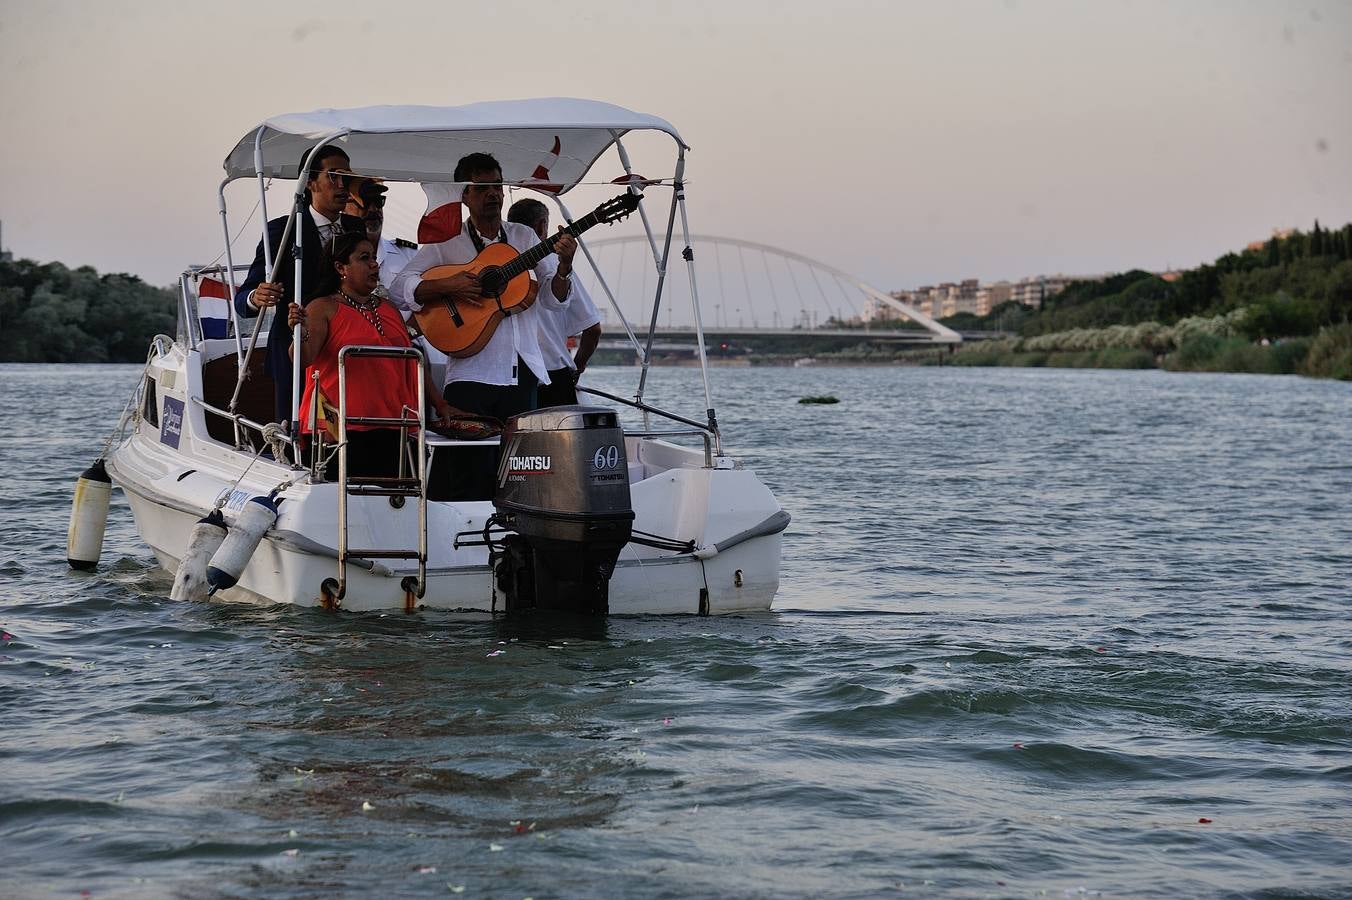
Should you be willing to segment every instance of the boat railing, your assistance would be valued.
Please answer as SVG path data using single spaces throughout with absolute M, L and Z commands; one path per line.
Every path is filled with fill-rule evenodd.
M 294 447 L 294 442 L 290 435 L 276 428 L 269 430 L 267 424 L 257 422 L 241 414 L 233 413 L 215 406 L 198 397 L 193 397 L 192 402 L 209 414 L 216 415 L 231 421 L 235 426 L 237 436 L 242 428 L 257 432 L 263 440 L 269 442 L 276 440 L 289 447 Z M 243 449 L 243 442 L 237 437 L 236 449 Z
M 240 281 L 239 276 L 250 268 L 243 265 L 213 264 L 204 266 L 189 266 L 180 276 L 180 298 L 177 337 L 189 350 L 200 350 L 208 338 L 204 335 L 199 297 L 200 279 L 215 277 L 226 287 L 226 339 L 233 339 L 236 345 L 237 373 L 230 404 L 232 408 L 237 404 L 245 375 L 245 350 L 242 340 L 258 328 L 263 318 L 244 319 L 236 315 L 233 304 L 233 293 Z M 254 420 L 236 411 L 219 407 L 195 396 L 192 401 L 210 415 L 218 416 L 233 423 L 235 449 L 242 450 L 254 443 L 245 436 L 251 431 L 257 433 L 262 440 L 269 443 L 277 442 L 292 449 L 291 458 L 299 465 L 295 451 L 295 442 L 282 430 Z
M 705 430 L 693 429 L 691 430 L 642 431 L 637 432 L 625 430 L 625 437 L 664 439 L 662 438 L 698 436 L 703 439 L 704 449 L 704 468 L 713 468 L 712 436 Z
M 249 266 L 216 264 L 205 266 L 190 266 L 180 276 L 180 288 L 179 321 L 176 329 L 179 339 L 195 350 L 206 338 L 203 332 L 198 293 L 193 284 L 205 277 L 219 277 L 227 289 L 226 294 L 232 293 L 242 279 L 237 276 L 247 273 Z M 233 308 L 233 297 L 226 297 L 226 319 L 229 337 L 247 336 L 250 332 L 245 323 L 257 323 L 260 319 L 244 320 L 236 315 Z
M 156 358 L 168 355 L 172 352 L 174 341 L 167 335 L 160 333 L 153 336 L 151 341 L 150 358 Z
M 633 432 L 626 431 L 626 435 L 641 437 L 658 437 L 697 436 L 703 438 L 705 455 L 705 467 L 713 467 L 714 446 L 717 439 L 717 431 L 704 423 L 678 415 L 643 402 L 621 397 L 596 388 L 584 387 L 578 385 L 577 391 L 593 395 L 640 411 L 646 414 L 656 415 L 690 427 L 691 430 L 683 430 L 659 432 L 655 431 Z
M 405 577 L 401 582 L 405 597 L 405 612 L 411 612 L 425 593 L 428 554 L 427 511 L 426 384 L 426 359 L 420 348 L 370 345 L 346 345 L 338 351 L 338 395 L 337 442 L 338 477 L 337 506 L 338 566 L 336 579 L 326 579 L 320 588 L 325 606 L 336 608 L 346 593 L 346 565 L 352 559 L 412 559 L 417 561 L 417 575 Z M 418 370 L 415 408 L 402 407 L 399 417 L 350 415 L 348 404 L 348 371 L 352 359 L 401 359 L 411 361 Z M 418 543 L 417 549 L 382 546 L 353 549 L 349 542 L 349 495 L 376 495 L 389 497 L 391 503 L 402 506 L 404 498 L 417 498 Z M 363 476 L 355 486 L 348 465 L 348 425 L 382 428 L 398 427 L 399 431 L 397 475 L 391 478 Z M 412 471 L 406 470 L 410 428 L 416 429 L 416 452 Z M 312 403 L 310 430 L 314 435 L 320 432 L 314 417 L 318 402 L 316 398 Z M 316 453 L 313 472 L 317 474 L 323 464 Z

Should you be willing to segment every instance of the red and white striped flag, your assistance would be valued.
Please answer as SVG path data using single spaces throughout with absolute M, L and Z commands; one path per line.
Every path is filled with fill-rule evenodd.
M 550 181 L 550 170 L 558 161 L 561 150 L 561 143 L 559 138 L 556 134 L 551 151 L 534 170 L 531 177 L 524 180 L 522 186 L 543 192 L 554 194 L 561 192 L 563 185 Z
M 198 314 L 201 325 L 203 338 L 226 338 L 229 333 L 229 303 L 226 285 L 217 279 L 203 277 L 198 286 Z
M 462 202 L 464 185 L 459 183 L 423 183 L 422 187 L 428 199 L 426 211 L 420 221 L 417 230 L 417 243 L 422 244 L 432 244 L 444 242 L 458 235 L 462 228 Z

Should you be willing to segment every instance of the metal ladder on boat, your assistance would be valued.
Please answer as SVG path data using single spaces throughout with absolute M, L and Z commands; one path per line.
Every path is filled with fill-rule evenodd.
M 338 517 L 337 578 L 323 581 L 321 599 L 325 607 L 336 609 L 345 595 L 347 563 L 353 559 L 401 559 L 418 561 L 417 575 L 406 576 L 401 580 L 405 612 L 412 612 L 425 593 L 428 550 L 427 523 L 427 471 L 425 405 L 426 362 L 421 350 L 415 347 L 397 347 L 366 345 L 351 345 L 340 349 L 338 357 L 339 409 L 338 422 Z M 400 417 L 347 416 L 347 362 L 352 357 L 410 359 L 417 363 L 417 410 L 405 409 Z M 354 548 L 349 546 L 348 525 L 348 501 L 352 495 L 389 497 L 392 507 L 401 508 L 406 497 L 418 499 L 418 548 L 414 549 L 380 547 Z M 401 434 L 398 473 L 394 478 L 363 477 L 354 484 L 348 477 L 348 425 L 362 425 L 384 428 L 399 428 Z M 408 430 L 417 427 L 416 471 L 406 470 Z

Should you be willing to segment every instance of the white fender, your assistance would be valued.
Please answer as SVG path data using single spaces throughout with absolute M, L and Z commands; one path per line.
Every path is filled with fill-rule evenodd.
M 206 572 L 207 580 L 210 586 L 209 594 L 232 587 L 236 584 L 265 533 L 275 523 L 278 512 L 274 501 L 267 497 L 253 497 L 247 502 L 225 540 L 212 557 Z
M 220 509 L 213 509 L 209 514 L 198 521 L 192 531 L 188 546 L 179 564 L 170 596 L 174 600 L 202 601 L 208 598 L 207 565 L 227 537 L 228 529 Z
M 101 457 L 78 477 L 73 499 L 68 534 L 67 560 L 72 568 L 90 571 L 94 570 L 100 557 L 105 531 L 112 486 Z

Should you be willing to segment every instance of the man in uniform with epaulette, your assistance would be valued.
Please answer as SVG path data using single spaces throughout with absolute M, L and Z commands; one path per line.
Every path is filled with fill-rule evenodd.
M 418 245 L 402 238 L 389 239 L 382 237 L 384 218 L 385 195 L 388 189 L 380 180 L 372 178 L 355 178 L 350 186 L 347 205 L 344 209 L 344 216 L 361 220 L 362 226 L 376 248 L 380 284 L 387 292 L 395 279 L 417 252 Z M 400 306 L 398 298 L 391 298 Z

